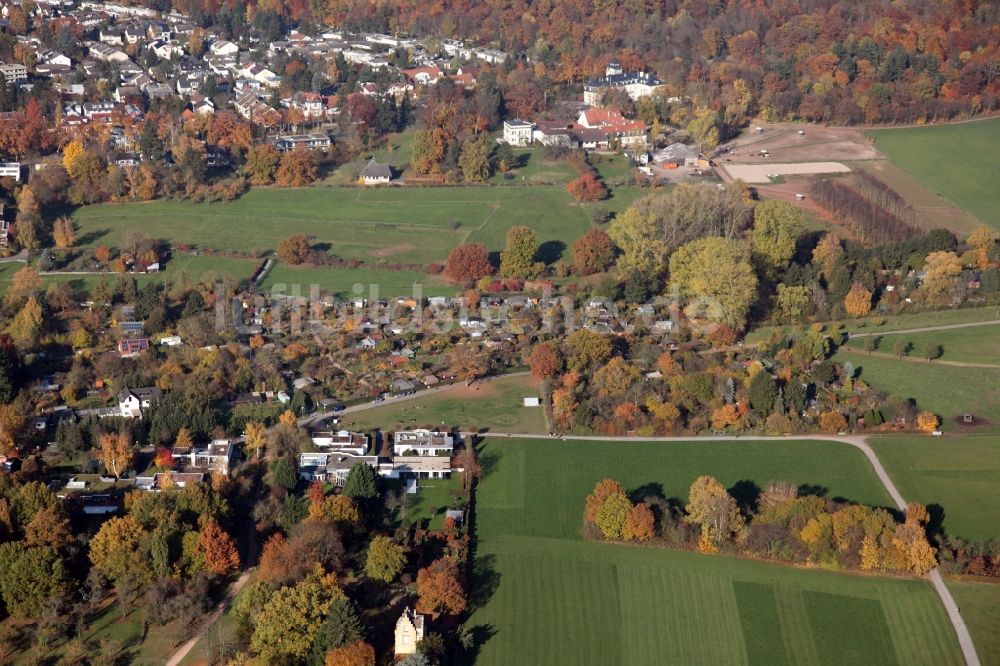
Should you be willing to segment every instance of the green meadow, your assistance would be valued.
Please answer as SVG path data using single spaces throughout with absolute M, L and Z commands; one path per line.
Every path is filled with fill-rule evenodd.
M 995 186 L 1000 180 L 1000 162 L 996 159 L 1000 147 L 1000 119 L 994 119 L 937 126 L 875 130 L 868 132 L 883 153 L 933 192 L 941 195 L 995 228 L 1000 229 L 1000 190 Z
M 711 474 L 740 495 L 773 480 L 788 480 L 827 495 L 884 506 L 890 501 L 861 453 L 847 446 L 820 442 L 595 442 L 486 438 L 479 457 L 485 471 L 476 498 L 477 549 L 473 580 L 473 614 L 466 624 L 480 640 L 476 664 L 509 664 L 530 653 L 535 664 L 856 664 L 961 663 L 961 655 L 940 603 L 926 582 L 859 576 L 685 552 L 587 542 L 579 536 L 585 497 L 599 479 L 612 476 L 638 495 L 656 492 L 667 498 L 685 498 L 690 483 L 700 474 Z
M 869 442 L 904 497 L 938 507 L 943 514 L 943 528 L 950 535 L 976 541 L 1000 540 L 1000 435 L 972 435 L 941 437 L 915 435 L 906 437 L 890 436 L 869 438 Z

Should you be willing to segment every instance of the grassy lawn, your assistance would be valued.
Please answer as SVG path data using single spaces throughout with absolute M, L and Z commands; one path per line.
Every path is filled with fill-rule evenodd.
M 161 625 L 149 624 L 146 630 L 145 638 L 141 641 L 145 612 L 138 609 L 131 610 L 123 617 L 119 606 L 115 603 L 109 603 L 90 623 L 88 628 L 82 636 L 90 649 L 92 655 L 97 655 L 101 640 L 116 640 L 123 650 L 121 661 L 139 666 L 153 666 L 164 663 L 181 641 L 182 627 L 176 622 Z M 40 663 L 34 661 L 30 651 L 22 652 L 9 663 L 23 664 Z M 64 646 L 60 646 L 47 655 L 50 660 L 41 663 L 54 663 L 62 653 Z
M 542 407 L 530 408 L 523 407 L 522 398 L 540 395 L 537 383 L 527 375 L 503 378 L 467 387 L 463 386 L 396 403 L 387 404 L 345 416 L 344 427 L 364 430 L 381 429 L 387 431 L 403 427 L 415 427 L 423 425 L 483 429 L 542 434 L 546 432 Z
M 504 174 L 497 173 L 489 181 L 494 184 L 548 184 L 565 185 L 576 178 L 576 173 L 566 160 L 551 160 L 544 158 L 544 150 L 531 148 L 513 149 L 517 162 L 516 167 L 511 169 L 507 178 Z
M 840 352 L 834 358 L 839 364 L 849 360 L 858 369 L 861 379 L 880 391 L 905 398 L 914 399 L 920 409 L 931 411 L 941 416 L 945 430 L 954 428 L 952 420 L 966 413 L 993 419 L 1000 411 L 1000 385 L 997 381 L 998 369 L 953 367 L 930 363 L 912 362 L 898 359 L 862 355 Z
M 994 364 L 1000 364 L 1000 325 L 945 330 L 930 332 L 900 334 L 904 339 L 912 344 L 911 355 L 920 356 L 928 344 L 941 346 L 942 351 L 941 360 Z M 898 336 L 889 336 L 882 339 L 879 346 L 879 351 L 891 353 L 893 344 L 897 341 Z M 848 342 L 850 347 L 864 349 L 865 338 L 856 338 Z
M 963 616 L 974 641 L 981 663 L 985 665 L 1000 664 L 1000 585 L 984 583 L 959 581 L 949 581 L 948 586 Z
M 906 437 L 872 437 L 869 442 L 904 497 L 929 505 L 939 505 L 943 511 L 943 527 L 948 534 L 971 540 L 982 541 L 1000 538 L 1000 436 L 969 436 L 955 437 L 910 436 Z
M 161 272 L 148 274 L 133 274 L 138 287 L 150 282 L 160 282 L 169 284 L 191 282 L 210 282 L 226 277 L 238 280 L 249 278 L 261 262 L 257 260 L 220 257 L 177 253 Z M 42 275 L 42 283 L 44 287 L 57 283 L 68 283 L 75 289 L 91 292 L 100 279 L 107 279 L 112 286 L 120 277 L 115 272 L 101 275 Z M 0 294 L 5 293 L 15 273 L 23 268 L 24 264 L 18 262 L 0 263 Z
M 634 664 L 961 663 L 961 657 L 940 604 L 927 583 L 855 576 L 689 553 L 584 542 L 579 535 L 584 498 L 599 478 L 616 477 L 630 490 L 655 488 L 668 498 L 686 496 L 689 484 L 700 474 L 713 474 L 725 484 L 744 489 L 776 478 L 824 488 L 827 494 L 885 506 L 889 500 L 862 455 L 849 447 L 812 442 L 575 442 L 486 439 L 480 459 L 486 471 L 477 495 L 477 552 L 473 614 L 467 625 L 484 637 L 476 662 L 482 664 L 516 663 L 520 655 L 531 654 L 537 664 Z
M 80 208 L 72 214 L 79 226 L 83 247 L 120 244 L 124 229 L 140 228 L 149 236 L 197 246 L 233 250 L 272 249 L 292 232 L 314 236 L 314 243 L 344 258 L 411 263 L 426 263 L 445 259 L 450 248 L 464 241 L 481 241 L 492 251 L 502 250 L 508 228 L 522 223 L 532 227 L 545 247 L 548 261 L 560 258 L 565 244 L 583 235 L 591 226 L 585 210 L 574 203 L 562 186 L 530 186 L 526 187 L 395 188 L 321 187 L 295 189 L 255 188 L 234 202 L 200 204 L 167 200 L 132 204 L 104 204 Z
M 445 518 L 445 513 L 454 500 L 454 495 L 463 495 L 461 474 L 453 474 L 450 479 L 421 479 L 418 483 L 418 492 L 412 495 L 404 493 L 405 505 L 405 521 L 403 521 L 403 507 L 395 513 L 395 519 L 398 524 L 416 525 L 418 529 L 442 529 Z M 395 484 L 398 490 L 403 488 L 403 484 L 400 482 Z
M 880 150 L 932 191 L 945 197 L 993 227 L 1000 229 L 1000 192 L 995 185 L 1000 179 L 1000 162 L 996 158 L 1000 143 L 1000 118 L 981 121 L 932 127 L 889 129 L 868 132 Z
M 1000 319 L 1000 308 L 993 306 L 986 307 L 954 309 L 882 316 L 884 323 L 880 326 L 874 325 L 872 318 L 854 319 L 826 322 L 822 323 L 828 327 L 839 325 L 847 332 L 868 334 L 872 333 L 877 335 L 900 330 L 995 320 Z M 747 342 L 767 341 L 775 331 L 791 332 L 794 328 L 790 326 L 781 326 L 777 327 L 763 327 L 750 332 L 746 337 Z
M 363 268 L 296 266 L 276 263 L 269 271 L 262 284 L 263 289 L 271 289 L 284 284 L 276 290 L 291 294 L 294 284 L 298 286 L 302 295 L 308 295 L 312 284 L 318 285 L 322 293 L 332 293 L 343 299 L 361 296 L 371 299 L 414 295 L 414 285 L 419 283 L 422 296 L 451 295 L 456 294 L 456 287 L 437 277 L 417 271 L 398 271 Z
M 378 148 L 372 153 L 368 153 L 340 166 L 329 174 L 320 184 L 338 186 L 355 184 L 358 175 L 373 155 L 378 163 L 389 164 L 398 175 L 403 170 L 408 167 L 412 152 L 412 145 L 416 130 L 412 128 L 402 133 L 390 135 L 384 144 Z

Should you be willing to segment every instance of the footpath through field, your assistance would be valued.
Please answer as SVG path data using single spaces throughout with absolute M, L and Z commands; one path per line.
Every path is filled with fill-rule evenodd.
M 958 329 L 994 325 L 1000 325 L 1000 319 L 993 320 L 959 323 L 947 325 L 932 326 L 879 332 L 853 333 L 847 333 L 850 339 L 877 336 L 883 336 L 920 333 L 954 329 Z
M 224 597 L 216 606 L 212 613 L 204 621 L 202 627 L 197 633 L 180 647 L 166 662 L 166 666 L 178 666 L 195 646 L 209 628 L 215 624 L 226 610 L 246 583 L 251 575 L 251 569 L 242 573 L 237 580 L 231 584 Z
M 909 356 L 899 356 L 895 354 L 874 351 L 870 352 L 845 345 L 838 348 L 838 352 L 847 352 L 861 355 L 915 363 L 940 365 L 952 367 L 971 368 L 1000 369 L 1000 364 L 996 364 L 969 362 L 937 359 L 929 360 L 925 358 L 921 358 Z
M 957 605 L 942 579 L 939 570 L 936 568 L 926 576 L 941 600 L 955 632 L 967 666 L 980 666 L 980 661 L 970 634 Z M 829 441 L 847 444 L 860 450 L 869 461 L 884 487 L 901 512 L 905 512 L 907 504 L 873 450 L 863 436 L 817 436 L 796 436 L 795 440 Z M 714 436 L 692 437 L 646 437 L 628 438 L 605 436 L 568 435 L 558 437 L 563 440 L 575 440 L 617 442 L 636 440 L 671 442 L 702 441 L 789 441 L 790 437 L 774 436 Z M 515 433 L 490 432 L 480 433 L 461 433 L 465 436 L 475 435 L 481 437 L 539 439 L 538 435 Z M 957 328 L 963 325 L 930 328 Z M 919 332 L 919 328 L 909 332 Z

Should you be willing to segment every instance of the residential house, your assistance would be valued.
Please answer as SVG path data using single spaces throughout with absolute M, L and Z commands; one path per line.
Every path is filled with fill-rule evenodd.
M 283 152 L 292 151 L 302 147 L 309 150 L 327 150 L 331 145 L 331 140 L 326 134 L 318 133 L 306 133 L 308 134 L 288 135 L 280 135 L 275 138 L 275 146 L 279 152 Z
M 537 121 L 532 130 L 531 141 L 537 141 L 545 146 L 557 146 L 569 148 L 575 147 L 579 143 L 575 135 L 575 130 L 579 128 L 575 123 L 563 121 Z
M 4 78 L 6 84 L 16 84 L 27 80 L 28 76 L 28 72 L 26 67 L 19 63 L 10 63 L 8 64 L 0 64 L 0 73 Z
M 451 456 L 454 446 L 454 439 L 449 433 L 436 432 L 425 429 L 414 429 L 416 430 L 397 431 L 394 436 L 393 445 L 393 453 L 397 456 L 404 455 L 427 456 Z
M 310 482 L 316 480 L 331 482 L 338 486 L 341 486 L 345 483 L 350 470 L 356 463 L 364 463 L 376 470 L 380 469 L 379 458 L 375 456 L 355 455 L 343 452 L 337 451 L 333 452 L 313 452 L 300 454 L 299 465 L 299 477 Z
M 369 437 L 365 434 L 341 430 L 339 431 L 313 431 L 310 436 L 313 443 L 318 449 L 327 449 L 359 456 L 365 455 L 369 447 Z
M 228 474 L 235 449 L 231 440 L 225 439 L 217 439 L 203 446 L 173 448 L 172 452 L 174 464 L 189 468 L 203 471 L 207 473 L 212 472 L 223 474 Z
M 325 101 L 322 95 L 312 92 L 297 92 L 290 97 L 281 100 L 281 105 L 287 108 L 298 110 L 305 119 L 319 119 L 325 117 L 326 113 L 325 105 Z
M 144 410 L 149 408 L 154 400 L 158 398 L 161 394 L 161 390 L 156 387 L 143 387 L 134 389 L 124 388 L 118 393 L 118 407 L 121 416 L 125 418 L 141 418 Z
M 235 44 L 229 41 L 221 39 L 218 39 L 211 42 L 208 47 L 209 52 L 216 55 L 221 55 L 234 56 L 239 52 L 239 47 Z
M 406 607 L 396 624 L 394 635 L 394 654 L 398 657 L 412 655 L 417 652 L 419 642 L 424 638 L 425 628 L 425 616 Z
M 0 162 L 0 178 L 8 177 L 13 179 L 16 182 L 20 182 L 21 178 L 21 162 Z M 0 217 L 2 217 L 2 208 L 0 208 Z
M 391 461 L 380 463 L 378 472 L 380 476 L 393 479 L 448 479 L 453 471 L 462 471 L 458 468 L 452 468 L 451 457 L 442 455 L 438 456 L 432 455 L 423 456 L 419 455 L 404 456 L 396 455 Z
M 388 184 L 392 178 L 392 171 L 388 164 L 381 164 L 375 161 L 373 156 L 361 172 L 360 177 L 364 185 L 371 185 Z
M 533 127 L 531 123 L 518 119 L 504 120 L 503 131 L 503 140 L 512 146 L 518 146 L 523 147 L 531 144 L 532 139 L 532 133 Z
M 622 146 L 629 147 L 645 146 L 647 142 L 647 126 L 642 120 L 630 120 L 622 116 L 620 112 L 614 109 L 608 109 L 590 108 L 582 111 L 577 122 L 582 128 L 599 130 L 607 135 L 608 140 L 617 139 Z
M 128 55 L 123 51 L 107 44 L 93 44 L 88 47 L 89 54 L 99 60 L 109 62 L 117 62 L 122 63 L 129 60 Z
M 149 349 L 149 339 L 145 337 L 128 337 L 118 340 L 118 352 L 122 357 L 133 356 L 137 355 Z
M 205 474 L 200 472 L 185 472 L 170 471 L 158 473 L 152 476 L 140 476 L 135 478 L 135 485 L 136 489 L 148 492 L 160 492 L 172 489 L 180 489 L 204 482 Z
M 603 97 L 607 92 L 620 90 L 626 92 L 632 100 L 637 100 L 641 97 L 653 95 L 663 82 L 653 75 L 642 71 L 636 72 L 624 72 L 619 60 L 615 59 L 608 64 L 605 72 L 605 76 L 588 81 L 584 87 L 584 103 L 593 106 L 600 105 Z
M 402 74 L 415 85 L 432 85 L 437 83 L 440 78 L 442 78 L 442 73 L 440 69 L 436 64 L 431 66 L 421 67 L 401 70 Z

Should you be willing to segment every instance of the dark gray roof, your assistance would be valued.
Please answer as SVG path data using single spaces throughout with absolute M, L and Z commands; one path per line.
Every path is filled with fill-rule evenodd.
M 382 178 L 391 179 L 391 170 L 389 166 L 385 164 L 378 164 L 373 157 L 360 174 L 364 178 Z
M 625 73 L 606 76 L 591 80 L 585 85 L 589 88 L 598 88 L 622 86 L 639 83 L 651 86 L 657 86 L 663 83 L 653 74 L 646 72 L 623 72 Z

